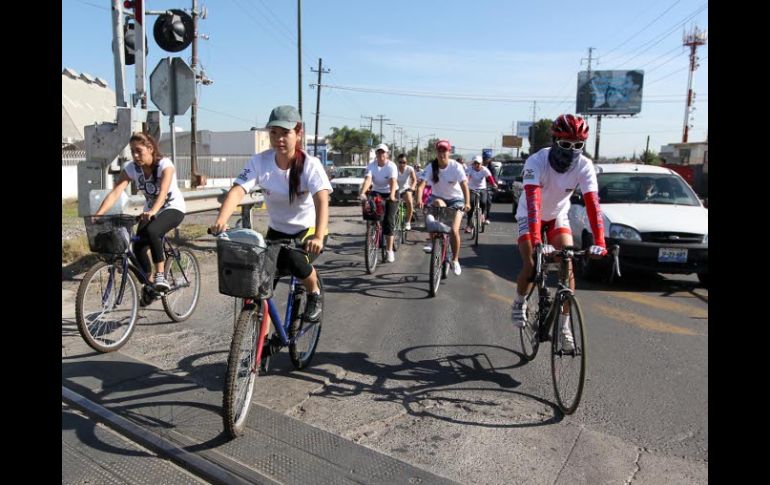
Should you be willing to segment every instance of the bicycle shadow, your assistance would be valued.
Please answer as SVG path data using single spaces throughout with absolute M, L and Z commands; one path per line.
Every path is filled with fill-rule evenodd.
M 348 294 L 352 292 L 365 296 L 388 299 L 422 299 L 430 297 L 427 288 L 427 276 L 423 274 L 407 273 L 387 273 L 383 272 L 370 275 L 366 274 L 363 262 L 357 262 L 346 260 L 331 260 L 328 267 L 319 266 L 319 271 L 323 279 L 325 293 L 333 293 Z
M 359 352 L 320 352 L 315 355 L 312 366 L 297 374 L 288 359 L 273 363 L 270 373 L 288 378 L 303 380 L 323 385 L 321 389 L 311 393 L 312 397 L 335 400 L 369 394 L 372 401 L 391 402 L 402 406 L 406 414 L 416 417 L 430 418 L 460 425 L 494 428 L 522 428 L 548 425 L 560 422 L 565 417 L 557 405 L 546 399 L 526 392 L 515 390 L 522 384 L 505 372 L 528 363 L 519 352 L 501 346 L 464 344 L 419 346 L 403 349 L 397 355 L 401 363 L 387 364 L 371 360 L 367 354 Z M 485 422 L 484 418 L 497 406 L 510 407 L 510 402 L 521 398 L 538 403 L 551 410 L 550 417 L 537 412 L 533 415 L 544 419 L 525 420 L 511 423 Z M 492 363 L 499 357 L 490 358 L 490 353 L 510 354 L 499 359 L 514 357 L 519 360 L 496 366 Z M 337 366 L 345 371 L 343 375 L 325 370 L 323 366 Z M 458 408 L 468 411 L 462 418 L 451 413 Z M 425 358 L 409 358 L 412 353 L 430 355 Z M 495 394 L 488 398 L 479 397 L 485 392 Z M 361 379 L 354 379 L 350 375 L 360 375 Z M 469 417 L 479 417 L 475 421 Z

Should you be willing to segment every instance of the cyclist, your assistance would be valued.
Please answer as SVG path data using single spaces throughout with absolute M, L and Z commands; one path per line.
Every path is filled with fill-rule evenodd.
M 175 168 L 171 160 L 163 156 L 155 139 L 147 133 L 137 132 L 130 137 L 129 144 L 133 160 L 125 165 L 115 186 L 102 202 L 95 215 L 100 216 L 106 213 L 114 204 L 131 181 L 135 182 L 139 190 L 143 192 L 146 200 L 136 234 L 140 239 L 134 243 L 133 247 L 140 266 L 153 284 L 155 290 L 161 292 L 170 290 L 170 286 L 165 277 L 165 256 L 162 242 L 162 238 L 166 233 L 180 224 L 184 218 L 186 210 L 185 202 L 177 183 Z M 154 276 L 147 252 L 148 246 L 156 269 Z M 143 304 L 148 301 L 142 297 Z
M 398 171 L 397 166 L 388 158 L 389 150 L 387 144 L 381 143 L 375 149 L 376 158 L 367 167 L 360 197 L 364 202 L 368 197 L 367 193 L 371 187 L 372 192 L 380 195 L 386 201 L 383 225 L 383 232 L 386 242 L 387 262 L 394 262 L 395 256 L 393 249 L 394 237 L 393 231 L 394 227 L 398 200 L 396 196 L 398 185 L 397 181 Z
M 487 221 L 484 215 L 489 204 L 489 194 L 487 190 L 488 180 L 492 179 L 491 186 L 497 189 L 497 185 L 494 181 L 488 168 L 482 166 L 482 157 L 477 155 L 473 159 L 471 167 L 468 173 L 468 186 L 470 190 L 477 191 L 480 200 L 481 218 L 482 224 Z M 473 220 L 475 204 L 471 202 L 471 211 L 468 215 L 468 225 L 466 225 L 465 232 L 470 234 L 471 230 L 470 223 Z
M 541 149 L 527 159 L 523 171 L 524 197 L 520 197 L 516 214 L 519 231 L 518 246 L 522 258 L 523 266 L 517 278 L 517 294 L 512 307 L 512 319 L 515 326 L 524 327 L 526 316 L 526 296 L 530 288 L 533 275 L 533 247 L 542 244 L 543 254 L 549 254 L 556 249 L 572 245 L 573 241 L 567 216 L 570 205 L 569 199 L 574 189 L 579 186 L 582 192 L 595 243 L 589 249 L 590 256 L 597 258 L 606 254 L 602 217 L 599 203 L 596 171 L 590 159 L 582 154 L 589 129 L 588 124 L 582 117 L 566 114 L 558 117 L 551 126 L 553 146 Z M 562 314 L 560 318 L 565 351 L 575 348 L 567 315 Z M 542 224 L 548 238 L 548 244 L 543 245 L 540 237 Z M 574 291 L 574 278 L 570 267 L 570 286 Z
M 269 219 L 266 241 L 291 240 L 300 241 L 310 257 L 282 247 L 277 259 L 277 269 L 287 271 L 302 281 L 308 295 L 306 308 L 303 317 L 307 322 L 318 322 L 321 317 L 323 296 L 320 291 L 316 270 L 311 263 L 324 247 L 328 234 L 328 198 L 333 189 L 320 160 L 301 149 L 300 145 L 304 132 L 302 120 L 296 107 L 283 105 L 272 110 L 267 125 L 271 148 L 251 157 L 227 194 L 211 231 L 216 234 L 227 230 L 227 221 L 244 196 L 256 186 L 260 186 L 264 195 Z
M 437 157 L 428 164 L 425 169 L 424 179 L 419 182 L 418 189 L 418 205 L 421 209 L 424 204 L 422 199 L 423 191 L 428 180 L 432 185 L 432 192 L 427 204 L 441 207 L 450 207 L 461 208 L 465 211 L 469 211 L 470 203 L 470 198 L 467 181 L 467 177 L 461 165 L 457 162 L 449 158 L 450 144 L 448 140 L 440 140 L 435 144 Z M 461 275 L 461 268 L 459 262 L 459 255 L 461 243 L 459 230 L 462 218 L 462 212 L 456 212 L 454 221 L 451 230 L 451 246 L 453 258 L 451 265 L 455 275 Z M 426 248 L 428 253 L 431 249 L 428 245 Z M 428 225 L 428 217 L 426 217 L 426 228 Z
M 398 177 L 397 175 L 398 188 L 400 196 L 405 202 L 406 207 L 405 230 L 411 230 L 411 220 L 413 212 L 413 195 L 417 182 L 417 177 L 413 168 L 407 164 L 407 155 L 402 153 L 397 157 L 398 163 Z
M 492 157 L 490 152 L 482 151 L 482 163 L 483 167 L 487 169 L 490 173 L 486 181 L 491 185 L 496 185 L 497 171 L 492 163 Z M 490 224 L 489 215 L 492 203 L 491 198 L 489 198 L 482 218 L 483 220 L 483 224 L 488 225 Z

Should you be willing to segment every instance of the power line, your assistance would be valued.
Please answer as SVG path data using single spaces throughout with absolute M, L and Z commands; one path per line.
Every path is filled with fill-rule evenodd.
M 89 2 L 88 2 L 81 0 L 77 0 L 79 3 L 93 7 L 97 8 L 102 10 L 111 11 L 111 8 L 105 7 L 104 5 L 100 5 Z
M 658 78 L 654 80 L 647 83 L 647 86 L 656 82 L 662 80 L 671 76 L 672 75 L 687 69 L 689 68 L 689 63 L 688 66 L 686 66 L 682 68 L 672 72 L 660 78 Z M 698 60 L 701 61 L 706 60 L 709 56 L 706 56 Z
M 627 43 L 635 37 L 646 30 L 647 28 L 658 20 L 680 2 L 682 0 L 677 0 L 657 17 L 647 24 L 644 27 L 624 41 L 624 42 L 607 52 L 605 55 L 607 55 L 621 47 Z

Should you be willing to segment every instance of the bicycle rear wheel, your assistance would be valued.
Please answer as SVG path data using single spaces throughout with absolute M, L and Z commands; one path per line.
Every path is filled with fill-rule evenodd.
M 481 228 L 480 206 L 476 205 L 474 213 L 473 230 L 474 246 L 478 246 L 479 239 L 479 235 Z
M 372 274 L 377 266 L 379 243 L 377 236 L 377 226 L 375 222 L 371 221 L 367 221 L 366 226 L 365 255 L 365 260 L 366 270 L 368 274 Z
M 289 339 L 292 343 L 289 344 L 289 354 L 293 365 L 298 369 L 303 369 L 309 364 L 315 353 L 320 336 L 323 318 L 323 311 L 321 318 L 318 322 L 314 323 L 305 322 L 302 317 L 307 303 L 307 295 L 303 288 L 294 297 L 291 319 L 291 323 L 288 335 Z M 322 295 L 324 294 L 323 283 L 320 275 L 317 275 L 319 287 Z
M 200 294 L 200 266 L 194 254 L 189 249 L 180 249 L 178 259 L 171 255 L 166 259 L 165 270 L 166 278 L 172 288 L 162 296 L 162 301 L 165 312 L 174 322 L 180 322 L 189 318 L 196 308 Z
M 586 337 L 581 310 L 575 297 L 569 293 L 563 293 L 563 297 L 558 301 L 552 316 L 552 377 L 557 404 L 564 414 L 572 414 L 576 409 L 581 399 L 585 381 L 586 359 Z M 570 320 L 570 327 L 574 341 L 574 350 L 568 351 L 563 349 L 562 332 L 559 317 L 561 310 L 566 304 Z
M 243 434 L 245 427 L 255 383 L 258 373 L 257 353 L 259 347 L 264 347 L 264 341 L 259 341 L 260 325 L 262 316 L 261 305 L 243 309 L 236 325 L 228 357 L 223 398 L 223 419 L 225 430 L 234 438 Z M 262 348 L 263 353 L 268 349 Z
M 431 297 L 435 297 L 437 293 L 440 283 L 443 263 L 442 260 L 443 238 L 432 238 L 432 246 L 429 277 L 429 292 Z
M 404 218 L 405 216 L 403 207 L 400 204 L 397 211 L 396 223 L 393 234 L 394 238 L 393 247 L 394 251 L 398 251 L 402 241 L 404 228 Z
M 76 298 L 76 320 L 79 332 L 89 346 L 99 352 L 110 352 L 120 349 L 128 340 L 134 330 L 137 317 L 139 300 L 139 285 L 134 275 L 129 271 L 124 275 L 115 265 L 102 261 L 93 266 L 85 275 L 79 286 Z M 117 302 L 121 284 L 125 277 L 125 285 L 121 301 Z
M 525 327 L 520 329 L 520 338 L 522 350 L 525 358 L 529 361 L 533 360 L 537 354 L 539 347 L 540 310 L 539 312 L 540 290 L 537 284 L 533 286 L 526 298 L 527 309 L 525 323 Z

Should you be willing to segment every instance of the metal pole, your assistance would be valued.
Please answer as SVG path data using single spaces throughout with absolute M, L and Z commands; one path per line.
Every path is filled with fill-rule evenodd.
M 298 42 L 298 110 L 301 118 L 303 113 L 302 102 L 302 63 L 301 40 L 301 0 L 297 0 L 297 20 Z
M 113 35 L 115 51 L 114 55 L 115 81 L 116 107 L 127 107 L 125 81 L 125 59 L 124 22 L 122 0 L 113 0 L 112 10 L 113 26 Z
M 601 123 L 602 115 L 597 115 L 597 121 L 596 134 L 595 147 L 594 160 L 598 162 L 599 158 L 599 147 L 600 139 Z
M 197 86 L 199 76 L 197 70 L 197 49 L 198 27 L 198 21 L 197 0 L 192 0 L 193 33 L 192 50 L 192 61 L 191 68 L 194 73 L 194 89 L 191 117 L 191 148 L 190 152 L 191 168 L 191 187 L 196 189 L 198 180 L 197 175 Z
M 695 69 L 696 53 L 696 44 L 689 45 L 691 49 L 690 58 L 690 64 L 688 74 L 688 88 L 686 106 L 684 118 L 684 125 L 682 142 L 687 144 L 688 138 L 689 118 L 692 101 L 692 86 L 693 74 Z
M 177 165 L 176 161 L 176 149 L 175 130 L 175 126 L 174 122 L 176 117 L 172 114 L 169 118 L 171 143 L 172 155 L 172 161 L 175 166 Z
M 647 139 L 646 146 L 644 154 L 644 162 L 645 164 L 649 164 L 648 156 L 649 150 L 649 143 L 650 137 L 648 134 Z
M 322 69 L 322 59 L 319 57 L 318 70 L 314 71 L 311 67 L 311 72 L 318 72 L 318 77 L 317 90 L 318 88 L 317 97 L 316 113 L 315 122 L 315 129 L 314 156 L 317 156 L 318 144 L 319 121 L 320 107 L 321 83 L 321 79 L 322 73 L 327 73 L 331 71 Z

